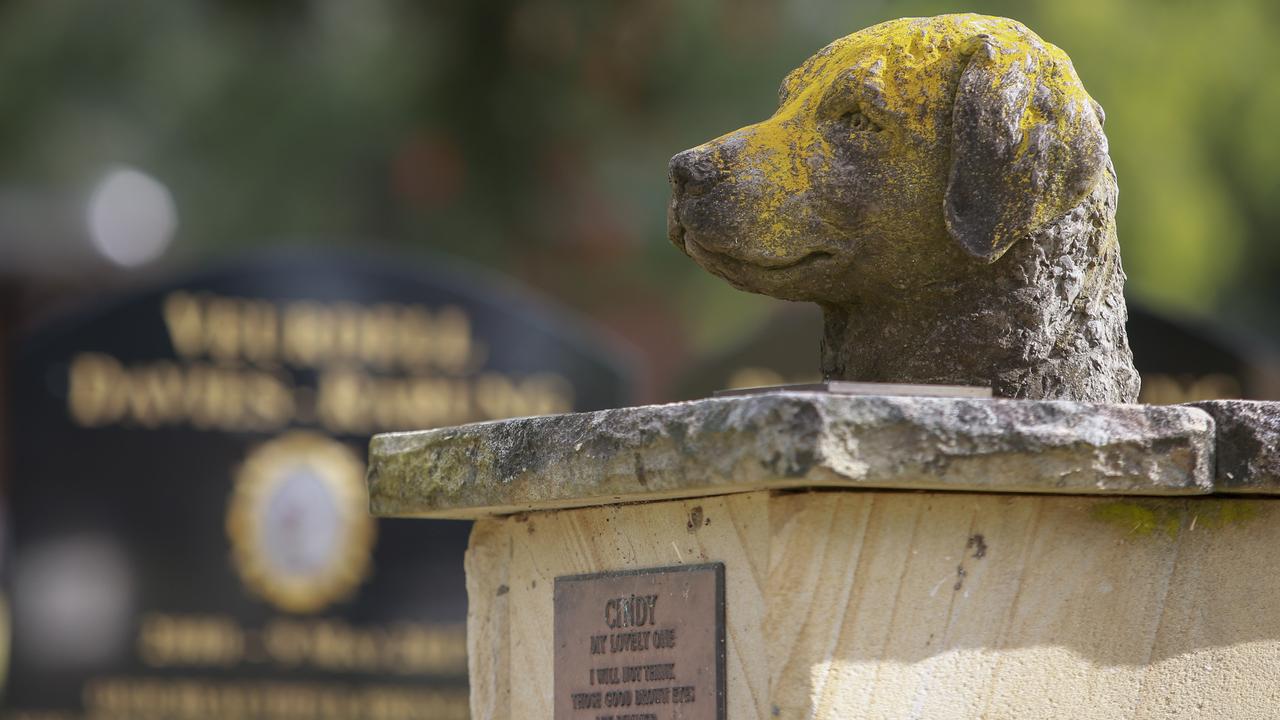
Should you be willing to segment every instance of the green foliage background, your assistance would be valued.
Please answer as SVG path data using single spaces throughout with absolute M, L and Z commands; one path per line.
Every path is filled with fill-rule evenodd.
M 182 228 L 168 263 L 193 264 L 269 242 L 373 243 L 439 250 L 505 271 L 586 312 L 648 352 L 660 382 L 681 364 L 751 326 L 775 301 L 739 294 L 696 268 L 665 242 L 666 160 L 680 150 L 770 114 L 784 73 L 837 36 L 898 16 L 973 11 L 1015 17 L 1067 51 L 1090 92 L 1107 109 L 1107 130 L 1121 185 L 1120 234 L 1132 295 L 1165 310 L 1183 311 L 1280 339 L 1280 298 L 1274 280 L 1280 267 L 1280 81 L 1280 5 L 1268 0 L 1012 1 L 978 0 L 964 5 L 916 0 L 887 2 L 650 0 L 611 3 L 555 0 L 431 3 L 385 0 L 303 0 L 196 2 L 172 0 L 9 0 L 0 10 L 0 186 L 81 193 L 115 163 L 135 165 L 168 183 L 178 203 Z

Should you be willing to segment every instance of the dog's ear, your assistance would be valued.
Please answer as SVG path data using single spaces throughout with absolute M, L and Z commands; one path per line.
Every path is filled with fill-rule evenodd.
M 1011 245 L 1078 204 L 1096 185 L 1107 163 L 1107 142 L 1092 101 L 1084 90 L 1064 54 L 1034 40 L 1000 41 L 984 35 L 973 40 L 972 52 L 960 77 L 954 103 L 951 168 L 944 200 L 945 222 L 950 235 L 975 257 L 991 263 L 998 259 Z

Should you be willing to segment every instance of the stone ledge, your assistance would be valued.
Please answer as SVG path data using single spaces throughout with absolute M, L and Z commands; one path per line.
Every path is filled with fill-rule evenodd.
M 490 422 L 427 431 L 378 435 L 371 441 L 369 483 L 371 511 L 380 516 L 472 518 L 540 509 L 574 507 L 785 488 L 874 488 L 1026 493 L 1193 495 L 1212 492 L 1214 422 L 1206 412 L 1186 406 L 1107 405 L 1069 402 L 779 393 Z
M 1216 492 L 1235 493 L 1280 494 L 1280 402 L 1236 400 L 1213 400 L 1190 404 L 1207 412 L 1214 418 L 1216 427 L 1216 469 L 1214 488 Z

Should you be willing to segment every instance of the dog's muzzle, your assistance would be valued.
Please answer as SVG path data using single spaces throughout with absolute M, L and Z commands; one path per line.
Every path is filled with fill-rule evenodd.
M 705 193 L 719 175 L 714 163 L 706 152 L 691 148 L 672 157 L 669 163 L 669 178 L 675 198 L 698 196 Z
M 668 177 L 673 191 L 668 209 L 668 237 L 672 244 L 687 254 L 686 240 L 689 206 L 690 202 L 708 193 L 723 175 L 717 164 L 720 159 L 713 157 L 711 150 L 704 147 L 685 150 L 669 160 Z

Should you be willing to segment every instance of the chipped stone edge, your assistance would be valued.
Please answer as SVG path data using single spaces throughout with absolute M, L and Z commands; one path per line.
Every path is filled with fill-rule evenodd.
M 528 511 L 697 497 L 750 491 L 810 488 L 913 490 L 1052 494 L 1203 495 L 1213 492 L 1214 421 L 1208 413 L 1194 407 L 940 398 L 845 397 L 807 393 L 781 393 L 743 398 L 716 398 L 680 403 L 488 422 L 426 431 L 377 435 L 371 441 L 369 477 L 370 510 L 378 516 L 470 519 Z M 513 466 L 512 458 L 542 457 L 541 467 Z M 575 448 L 547 446 L 551 437 L 574 442 Z M 1036 475 L 1026 474 L 1026 461 L 1034 452 Z M 941 432 L 954 427 L 967 428 L 963 436 Z M 859 447 L 879 441 L 878 449 L 865 453 Z
M 1280 401 L 1224 399 L 1200 401 L 1186 404 L 1206 412 L 1215 420 L 1215 462 L 1214 493 L 1226 495 L 1280 495 Z M 1274 413 L 1275 421 L 1269 425 L 1258 420 L 1258 414 Z M 1247 452 L 1237 446 L 1241 442 L 1258 446 Z

